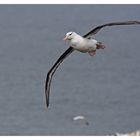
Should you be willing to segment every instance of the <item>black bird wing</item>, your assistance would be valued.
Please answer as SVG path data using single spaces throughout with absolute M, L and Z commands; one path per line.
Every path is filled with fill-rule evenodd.
M 56 70 L 66 57 L 70 55 L 74 50 L 72 47 L 69 47 L 59 58 L 53 66 L 52 66 L 47 75 L 45 87 L 46 103 L 47 108 L 49 105 L 50 88 L 52 78 Z M 127 25 L 140 24 L 140 21 L 127 21 L 125 22 L 113 22 L 101 25 L 96 27 L 89 32 L 83 36 L 83 37 L 87 38 L 93 35 L 94 35 L 100 31 L 103 27 L 110 26 L 123 25 Z
M 56 70 L 66 57 L 71 54 L 74 50 L 72 47 L 69 47 L 59 58 L 51 68 L 48 73 L 47 75 L 45 87 L 46 102 L 46 106 L 48 107 L 49 106 L 49 102 L 50 90 L 51 81 L 54 74 Z
M 108 26 L 112 26 L 123 25 L 127 25 L 140 24 L 140 21 L 127 21 L 123 22 L 113 22 L 101 25 L 100 25 L 93 29 L 83 36 L 84 37 L 89 37 L 96 34 L 103 28 Z

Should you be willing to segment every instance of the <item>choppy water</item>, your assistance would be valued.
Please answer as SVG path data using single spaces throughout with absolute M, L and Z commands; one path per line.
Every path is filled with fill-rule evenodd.
M 62 41 L 64 34 L 69 31 L 75 31 L 82 35 L 97 25 L 113 21 L 140 20 L 140 5 L 84 5 L 9 5 L 0 5 L 0 135 L 104 135 L 113 134 L 117 132 L 123 133 L 132 131 L 140 128 L 140 41 L 140 26 L 112 27 L 103 29 L 95 38 L 103 42 L 108 47 L 104 50 L 98 50 L 96 57 L 90 57 L 89 55 L 75 52 L 65 60 L 56 73 L 52 82 L 50 107 L 47 111 L 45 107 L 44 87 L 46 74 L 49 69 L 56 60 L 67 48 L 69 44 Z M 82 122 L 72 120 L 73 116 L 84 115 L 89 121 L 88 127 Z

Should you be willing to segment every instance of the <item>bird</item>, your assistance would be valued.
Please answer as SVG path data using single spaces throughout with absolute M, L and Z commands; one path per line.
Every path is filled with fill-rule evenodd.
M 47 74 L 45 85 L 45 89 L 46 105 L 47 109 L 49 107 L 50 89 L 52 78 L 57 69 L 64 60 L 65 59 L 73 52 L 76 50 L 81 52 L 83 53 L 87 53 L 91 56 L 95 56 L 97 48 L 98 49 L 104 49 L 106 46 L 101 42 L 96 41 L 98 40 L 92 39 L 92 35 L 93 36 L 99 32 L 102 28 L 107 27 L 113 26 L 128 25 L 136 25 L 140 24 L 140 21 L 134 20 L 130 21 L 116 22 L 112 22 L 104 24 L 97 26 L 84 35 L 82 36 L 81 36 L 75 32 L 69 32 L 65 35 L 64 40 L 68 40 L 70 41 L 70 45 L 66 51 L 61 55 L 50 69 Z
M 96 50 L 99 49 L 104 49 L 105 47 L 106 46 L 101 43 L 103 42 L 98 42 L 97 40 L 90 38 L 84 38 L 78 34 L 74 32 L 68 32 L 65 36 L 63 40 L 69 40 L 71 45 L 74 49 L 84 53 L 89 52 L 87 53 L 91 56 L 94 56 L 96 54 Z

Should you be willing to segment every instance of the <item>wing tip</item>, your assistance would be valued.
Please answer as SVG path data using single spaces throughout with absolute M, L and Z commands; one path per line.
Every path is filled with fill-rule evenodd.
M 46 103 L 46 108 L 50 107 L 49 106 L 49 103 Z
M 50 107 L 49 106 L 49 102 L 47 98 L 46 99 L 46 108 Z
M 49 99 L 46 95 L 46 106 L 48 109 L 49 105 Z M 46 92 L 45 91 L 45 93 L 46 93 Z
M 49 97 L 47 93 L 48 92 L 46 87 L 45 86 L 45 90 L 46 102 L 46 108 L 50 107 L 49 106 Z

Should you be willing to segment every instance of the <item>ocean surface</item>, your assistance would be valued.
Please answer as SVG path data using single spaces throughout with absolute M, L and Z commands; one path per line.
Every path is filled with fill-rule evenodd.
M 51 87 L 50 106 L 46 110 L 44 89 L 46 76 L 48 71 L 61 54 L 69 47 L 69 43 L 62 40 L 65 34 L 69 31 L 74 31 L 82 35 L 86 33 L 96 26 L 102 24 L 115 21 L 140 20 L 140 5 L 0 5 L 0 135 L 50 135 L 54 136 L 59 135 L 111 135 L 117 132 L 124 133 L 140 129 L 140 42 L 140 25 L 109 27 L 102 29 L 94 38 L 104 43 L 107 47 L 103 50 L 98 50 L 96 56 L 92 57 L 86 54 L 75 51 L 63 62 L 54 75 Z M 80 120 L 74 121 L 73 117 L 81 115 L 88 119 L 89 125 Z

